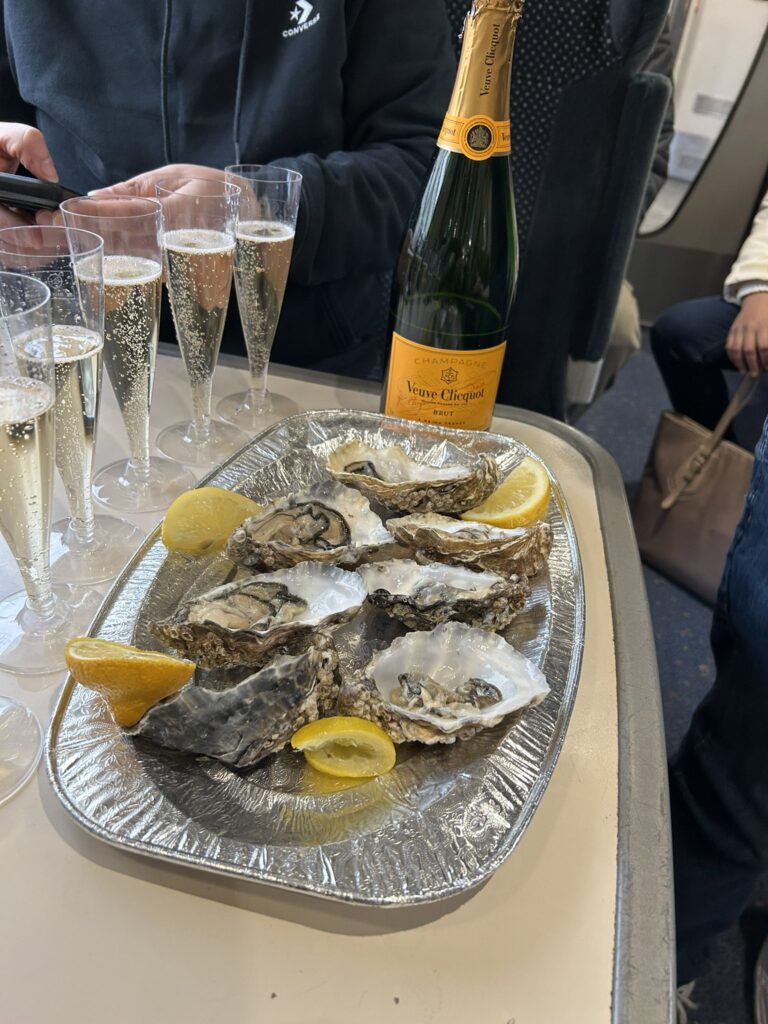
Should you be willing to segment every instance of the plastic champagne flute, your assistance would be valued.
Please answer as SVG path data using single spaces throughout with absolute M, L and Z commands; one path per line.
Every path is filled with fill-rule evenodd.
M 94 493 L 99 503 L 111 509 L 138 513 L 165 510 L 175 497 L 195 484 L 194 475 L 176 462 L 150 454 L 150 414 L 158 346 L 162 269 L 161 249 L 162 209 L 158 200 L 135 197 L 94 197 L 76 197 L 64 202 L 61 207 L 66 226 L 94 231 L 104 239 L 105 361 L 108 376 L 120 409 L 128 438 L 129 458 L 104 466 L 94 476 Z
M 11 798 L 30 779 L 36 768 L 42 752 L 43 740 L 40 724 L 31 710 L 21 703 L 6 697 L 0 697 L 0 805 Z
M 69 502 L 70 518 L 53 523 L 51 537 L 51 566 L 53 582 L 87 584 L 110 580 L 124 567 L 145 534 L 125 519 L 95 513 L 92 492 L 94 461 L 101 392 L 104 324 L 103 239 L 89 231 L 58 226 L 29 226 L 0 229 L 0 268 L 25 273 L 46 283 L 51 293 L 52 338 L 55 373 L 55 461 Z
M 0 529 L 21 574 L 24 589 L 0 600 L 0 668 L 20 676 L 49 674 L 64 669 L 64 644 L 70 637 L 85 633 L 101 599 L 96 591 L 78 592 L 66 587 L 52 587 L 49 554 L 55 451 L 55 372 L 52 341 L 50 292 L 44 283 L 29 276 L 0 272 Z
M 193 419 L 178 423 L 162 431 L 157 440 L 158 448 L 170 458 L 198 467 L 209 467 L 219 463 L 247 442 L 248 437 L 234 426 L 211 416 L 213 376 L 220 348 L 231 288 L 240 192 L 238 187 L 224 180 L 184 177 L 162 179 L 156 186 L 156 193 L 163 206 L 163 249 L 167 287 L 179 346 L 190 383 L 193 412 Z
M 226 168 L 227 180 L 241 188 L 240 213 L 236 237 L 234 272 L 235 287 L 249 364 L 250 382 L 247 391 L 227 396 L 218 403 L 217 413 L 223 418 L 251 432 L 266 425 L 276 406 L 267 386 L 269 360 L 286 288 L 294 242 L 303 176 L 299 172 L 271 165 L 232 165 Z

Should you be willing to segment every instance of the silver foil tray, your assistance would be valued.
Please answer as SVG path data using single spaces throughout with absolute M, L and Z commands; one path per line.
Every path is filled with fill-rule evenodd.
M 248 775 L 238 775 L 216 761 L 177 754 L 125 736 L 113 722 L 100 696 L 66 681 L 48 734 L 48 774 L 57 796 L 82 828 L 106 842 L 161 859 L 352 903 L 393 906 L 432 902 L 455 895 L 481 883 L 509 856 L 530 821 L 553 772 L 575 698 L 583 643 L 584 605 L 581 569 L 572 521 L 556 481 L 549 515 L 554 541 L 548 570 L 535 579 L 531 601 L 506 633 L 508 639 L 543 668 L 552 691 L 543 703 L 466 742 L 429 748 L 412 745 L 400 748 L 397 767 L 386 776 L 342 789 L 305 767 L 302 756 L 283 750 Z M 260 500 L 286 493 L 322 478 L 327 453 L 345 438 L 358 437 L 375 444 L 397 442 L 417 458 L 456 459 L 463 449 L 494 454 L 504 476 L 529 450 L 511 438 L 485 433 L 448 431 L 361 412 L 325 411 L 298 415 L 273 426 L 209 476 L 205 483 L 237 490 Z M 183 597 L 219 583 L 233 567 L 222 555 L 203 560 L 167 552 L 155 530 L 115 583 L 91 629 L 94 636 L 156 648 L 146 623 L 171 613 Z M 342 669 L 348 673 L 404 629 L 370 609 L 336 633 Z

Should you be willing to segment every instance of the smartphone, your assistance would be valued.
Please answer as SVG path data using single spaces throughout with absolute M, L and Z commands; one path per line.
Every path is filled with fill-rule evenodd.
M 0 204 L 11 206 L 30 211 L 46 210 L 51 211 L 57 209 L 64 200 L 78 196 L 81 194 L 58 184 L 17 174 L 5 173 L 0 172 Z

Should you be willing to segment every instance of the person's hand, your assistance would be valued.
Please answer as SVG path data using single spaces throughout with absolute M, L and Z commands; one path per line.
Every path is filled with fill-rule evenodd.
M 732 326 L 727 339 L 726 352 L 736 369 L 757 378 L 761 373 L 768 372 L 768 292 L 755 292 L 743 297 L 741 309 Z
M 0 122 L 0 171 L 14 173 L 22 164 L 33 176 L 49 181 L 58 181 L 58 175 L 42 133 L 35 127 L 18 123 Z M 33 217 L 26 213 L 0 204 L 0 228 L 33 223 Z
M 204 165 L 184 164 L 170 164 L 141 174 L 129 179 L 106 188 L 94 191 L 89 195 L 100 196 L 135 196 L 147 198 L 156 198 L 155 187 L 162 179 L 183 177 L 202 178 L 207 178 L 218 181 L 224 180 L 225 176 L 224 172 Z

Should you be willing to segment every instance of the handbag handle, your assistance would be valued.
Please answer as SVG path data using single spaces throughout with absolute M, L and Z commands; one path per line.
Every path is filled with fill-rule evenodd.
M 733 421 L 749 401 L 757 381 L 749 376 L 745 375 L 723 414 L 709 437 L 697 449 L 685 464 L 680 478 L 670 492 L 661 502 L 661 509 L 670 510 L 694 480 L 704 469 Z

